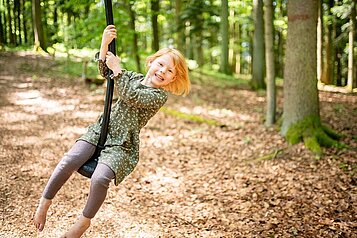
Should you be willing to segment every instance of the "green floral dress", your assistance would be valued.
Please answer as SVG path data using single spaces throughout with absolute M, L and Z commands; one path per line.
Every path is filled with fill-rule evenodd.
M 98 160 L 99 163 L 103 163 L 109 166 L 115 173 L 115 185 L 118 185 L 128 175 L 133 171 L 137 164 L 139 159 L 139 132 L 167 101 L 167 93 L 162 89 L 154 88 L 146 86 L 141 83 L 144 78 L 143 74 L 123 70 L 123 73 L 113 78 L 119 95 L 119 98 L 116 103 L 112 105 L 107 138 L 104 149 L 102 150 Z M 96 146 L 99 140 L 103 115 L 101 115 L 96 122 L 88 127 L 88 131 L 78 139 L 86 141 Z M 103 77 L 107 77 L 109 70 L 103 61 L 99 60 L 99 71 Z

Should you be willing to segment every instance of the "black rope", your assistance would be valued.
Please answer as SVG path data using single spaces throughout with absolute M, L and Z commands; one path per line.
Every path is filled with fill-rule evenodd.
M 104 108 L 102 124 L 100 137 L 97 145 L 96 150 L 92 157 L 84 164 L 79 168 L 78 172 L 82 175 L 86 177 L 91 178 L 92 175 L 96 167 L 98 162 L 98 158 L 100 155 L 101 151 L 104 147 L 108 133 L 108 129 L 110 117 L 111 107 L 113 96 L 114 84 L 114 80 L 110 77 L 113 73 L 110 69 L 107 78 L 106 76 L 107 86 Z M 112 8 L 112 0 L 104 0 L 105 4 L 106 18 L 107 25 L 114 25 L 113 13 Z M 115 55 L 116 55 L 116 43 L 114 38 L 107 49 Z

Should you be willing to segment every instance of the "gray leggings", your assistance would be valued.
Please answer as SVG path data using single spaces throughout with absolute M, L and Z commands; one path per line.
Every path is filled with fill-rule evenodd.
M 64 156 L 60 162 L 59 162 L 51 176 L 45 188 L 43 193 L 43 197 L 49 199 L 53 199 L 56 194 L 73 173 L 79 169 L 94 153 L 96 148 L 95 146 L 87 142 L 81 140 L 76 142 L 70 150 Z M 91 178 L 90 190 L 87 202 L 83 211 L 83 216 L 89 218 L 93 218 L 103 203 L 107 194 L 107 190 L 111 181 L 115 176 L 114 172 L 106 165 L 99 162 Z

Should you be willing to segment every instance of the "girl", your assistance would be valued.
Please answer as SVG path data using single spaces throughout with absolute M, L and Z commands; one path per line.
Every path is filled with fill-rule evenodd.
M 107 77 L 110 68 L 113 73 L 110 77 L 114 78 L 119 95 L 119 100 L 113 105 L 111 113 L 107 139 L 104 148 L 101 152 L 97 166 L 91 178 L 90 190 L 87 202 L 80 217 L 62 237 L 71 238 L 80 237 L 89 228 L 91 221 L 105 200 L 110 181 L 113 179 L 116 186 L 135 169 L 139 157 L 139 130 L 144 127 L 150 118 L 154 116 L 167 100 L 167 91 L 177 95 L 187 95 L 190 89 L 187 66 L 184 58 L 180 52 L 174 49 L 165 48 L 148 57 L 146 61 L 148 71 L 145 77 L 137 73 L 124 70 L 120 66 L 120 59 L 108 50 L 108 45 L 117 35 L 115 26 L 109 25 L 104 29 L 99 56 L 99 70 L 102 76 Z M 77 171 L 94 153 L 99 139 L 102 117 L 100 117 L 97 122 L 90 126 L 84 135 L 78 139 L 71 149 L 66 153 L 53 172 L 44 190 L 33 219 L 34 225 L 39 231 L 43 230 L 46 220 L 46 215 L 52 201 L 56 194 L 73 172 Z

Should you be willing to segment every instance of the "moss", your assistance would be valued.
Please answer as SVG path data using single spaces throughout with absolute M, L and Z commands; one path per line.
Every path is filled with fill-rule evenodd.
M 323 156 L 322 155 L 322 150 L 320 145 L 316 137 L 312 136 L 310 137 L 305 137 L 303 138 L 304 142 L 304 144 L 306 147 L 307 148 L 314 153 L 319 157 Z
M 322 124 L 322 128 L 325 133 L 332 138 L 336 140 L 338 140 L 342 138 L 343 137 L 345 136 L 343 135 L 338 133 L 333 130 L 325 124 Z
M 199 115 L 191 114 L 186 113 L 178 111 L 174 109 L 172 109 L 165 107 L 163 107 L 159 110 L 166 114 L 179 118 L 199 123 L 204 123 L 209 125 L 218 126 L 225 126 L 215 120 L 205 118 Z
M 311 130 L 311 129 L 319 127 L 320 123 L 320 121 L 318 117 L 306 117 L 306 118 L 292 125 L 291 125 L 286 134 L 286 138 L 289 143 L 292 144 L 296 144 L 303 140 L 303 136 L 311 136 L 314 134 Z
M 286 139 L 290 144 L 294 144 L 298 143 L 303 140 L 306 147 L 313 152 L 319 157 L 322 155 L 322 151 L 321 146 L 328 147 L 344 148 L 346 146 L 337 141 L 341 136 L 325 125 L 321 124 L 319 117 L 313 117 L 311 116 L 299 121 L 291 126 L 290 127 L 286 135 Z

